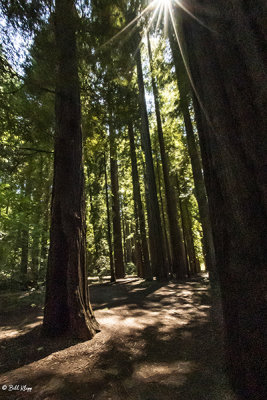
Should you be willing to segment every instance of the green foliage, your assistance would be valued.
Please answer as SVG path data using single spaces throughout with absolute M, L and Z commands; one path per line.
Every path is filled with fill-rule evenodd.
M 0 258 L 1 272 L 0 279 L 21 280 L 21 269 L 23 248 L 27 255 L 28 280 L 44 279 L 49 241 L 49 212 L 52 187 L 53 147 L 55 132 L 54 102 L 56 57 L 53 28 L 53 9 L 46 8 L 46 2 L 13 2 L 3 1 L 1 7 L 2 16 L 13 23 L 13 28 L 4 27 L 12 37 L 15 29 L 34 34 L 24 59 L 24 65 L 16 70 L 5 54 L 5 43 L 0 48 L 0 202 Z M 144 163 L 144 156 L 140 143 L 140 119 L 138 105 L 137 76 L 133 54 L 139 44 L 135 42 L 132 27 L 120 33 L 143 2 L 117 0 L 113 2 L 91 0 L 77 6 L 79 20 L 77 36 L 81 92 L 87 219 L 87 256 L 90 275 L 105 276 L 109 274 L 109 249 L 107 237 L 107 209 L 105 194 L 105 167 L 108 175 L 109 205 L 111 209 L 111 197 L 109 159 L 109 124 L 111 120 L 115 128 L 119 175 L 119 189 L 126 270 L 128 274 L 136 273 L 133 257 L 135 234 L 134 206 L 129 144 L 127 130 L 129 120 L 133 121 L 136 137 L 137 161 L 141 187 L 141 193 L 146 219 Z M 166 147 L 170 162 L 172 180 L 178 177 L 177 198 L 187 202 L 192 221 L 194 242 L 197 258 L 202 262 L 202 233 L 197 204 L 194 194 L 194 185 L 191 166 L 187 149 L 184 124 L 179 111 L 179 97 L 169 45 L 158 31 L 152 38 L 154 72 L 160 95 L 160 107 Z M 161 166 L 151 85 L 151 80 L 145 39 L 141 43 L 154 159 Z M 162 182 L 163 204 L 166 210 L 164 187 Z M 138 28 L 141 32 L 144 21 L 140 20 Z

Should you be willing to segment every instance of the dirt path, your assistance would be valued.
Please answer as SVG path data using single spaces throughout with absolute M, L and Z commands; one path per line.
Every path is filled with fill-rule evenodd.
M 0 399 L 63 400 L 185 400 L 235 400 L 224 374 L 222 347 L 218 338 L 211 329 L 208 316 L 209 308 L 209 297 L 205 278 L 183 283 L 162 284 L 155 282 L 149 284 L 139 279 L 127 279 L 115 284 L 104 284 L 91 286 L 91 296 L 97 318 L 103 329 L 93 340 L 81 343 L 77 343 L 62 339 L 54 341 L 40 337 L 40 327 L 42 315 L 41 307 L 37 304 L 41 297 L 36 293 L 35 303 L 22 306 L 17 315 L 7 312 L 2 316 L 0 336 L 1 356 Z M 9 385 L 27 385 L 32 391 L 15 390 L 9 391 Z M 1 390 L 3 385 L 7 386 L 7 390 Z

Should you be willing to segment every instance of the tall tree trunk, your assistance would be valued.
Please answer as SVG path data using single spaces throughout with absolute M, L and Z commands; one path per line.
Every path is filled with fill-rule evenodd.
M 31 270 L 31 278 L 34 284 L 35 285 L 36 285 L 38 280 L 39 274 L 40 253 L 40 229 L 38 225 L 36 224 L 35 228 L 32 234 L 33 239 L 32 241 L 31 260 L 30 268 Z M 41 219 L 37 220 L 40 221 L 40 220 Z
M 129 222 L 128 220 L 125 220 L 125 236 L 126 234 L 125 242 L 126 258 L 126 262 L 128 263 L 132 262 L 131 253 L 132 253 L 131 248 L 131 240 L 130 236 L 131 234 Z
M 188 257 L 189 259 L 188 254 L 189 252 L 187 247 L 186 232 L 186 228 L 183 214 L 182 209 L 182 202 L 178 193 L 178 201 L 179 209 L 180 213 L 182 230 L 184 242 L 184 246 L 186 257 L 186 265 L 188 277 L 190 277 L 190 267 Z M 177 183 L 177 188 L 178 186 L 178 177 L 176 177 Z
M 50 235 L 50 243 L 43 328 L 46 335 L 53 336 L 67 334 L 73 337 L 83 339 L 91 339 L 99 329 L 90 304 L 87 278 L 86 261 L 86 232 L 83 165 L 82 158 L 82 140 L 80 100 L 76 45 L 76 12 L 73 0 L 56 0 L 55 9 L 55 34 L 57 54 L 56 105 L 55 103 L 56 127 L 53 189 L 52 198 L 52 217 Z
M 188 208 L 188 199 L 182 199 L 181 202 L 181 216 L 183 220 L 184 226 L 184 234 L 186 243 L 186 247 L 189 261 L 189 268 L 190 274 L 188 275 L 194 275 L 198 273 L 199 271 L 198 265 L 200 264 L 197 262 L 195 250 L 194 243 L 191 217 Z
M 96 214 L 96 210 L 94 204 L 93 193 L 91 185 L 89 183 L 88 188 L 89 193 L 90 209 L 90 219 L 93 229 L 93 235 L 94 241 L 95 253 L 93 257 L 94 260 L 97 261 L 99 256 L 100 251 L 100 247 L 97 232 Z M 97 272 L 99 275 L 100 271 L 99 266 L 97 269 Z
M 210 275 L 211 283 L 216 286 L 215 256 L 212 232 L 210 221 L 208 202 L 202 169 L 202 165 L 190 115 L 189 108 L 189 100 L 188 98 L 190 90 L 190 85 L 183 62 L 179 47 L 170 29 L 169 31 L 169 37 L 177 79 L 177 82 L 180 95 L 180 107 L 183 117 L 185 126 L 187 143 L 188 150 L 191 162 L 195 189 L 195 193 L 199 209 L 200 218 L 203 231 L 203 243 L 205 262 Z M 199 130 L 200 129 L 199 124 L 197 124 Z
M 28 274 L 29 254 L 30 227 L 29 219 L 29 215 L 30 211 L 27 205 L 26 213 L 26 217 L 25 222 L 21 231 L 21 251 L 20 274 L 20 279 L 22 286 L 22 287 L 26 289 L 27 285 Z M 26 201 L 28 201 L 31 193 L 31 169 L 30 165 L 29 165 L 26 171 L 26 175 L 27 174 L 25 183 L 24 192 Z
M 154 167 L 153 162 L 151 143 L 150 138 L 149 125 L 146 105 L 144 84 L 140 49 L 138 49 L 136 53 L 136 59 L 138 79 L 139 99 L 141 118 L 141 137 L 142 145 L 144 150 L 146 163 L 145 166 L 148 191 L 147 201 L 148 213 L 149 238 L 150 240 L 150 254 L 153 272 L 159 280 L 167 278 L 167 272 L 163 243 L 163 235 L 158 201 Z
M 41 233 L 41 218 L 42 210 L 39 203 L 41 198 L 42 201 L 42 193 L 43 187 L 39 186 L 33 193 L 32 198 L 33 196 L 33 204 L 36 204 L 33 208 L 33 219 L 32 217 L 33 225 L 32 239 L 31 252 L 31 261 L 30 265 L 31 275 L 31 279 L 36 287 L 38 280 L 39 276 L 40 260 L 40 255 L 41 247 L 40 249 Z M 43 162 L 41 159 L 40 172 L 41 182 L 43 182 Z
M 161 178 L 160 167 L 158 159 L 156 164 L 157 166 L 156 174 L 157 173 L 159 200 L 159 204 L 161 212 L 163 232 L 164 238 L 164 244 L 166 256 L 167 256 L 166 265 L 168 268 L 168 273 L 174 272 L 171 269 L 172 263 L 172 259 L 171 257 L 170 246 L 167 231 L 167 227 L 165 215 L 164 205 L 161 187 Z
M 27 280 L 28 266 L 29 246 L 29 225 L 26 226 L 28 227 L 24 227 L 21 232 L 21 238 L 20 242 L 21 246 L 21 253 L 20 272 L 20 280 L 23 288 L 25 287 Z
M 151 73 L 152 86 L 154 99 L 156 116 L 158 137 L 161 157 L 165 191 L 165 194 L 167 206 L 167 212 L 170 236 L 171 258 L 171 267 L 177 278 L 184 278 L 186 275 L 186 262 L 184 248 L 181 231 L 179 226 L 178 215 L 176 204 L 175 193 L 173 186 L 170 183 L 169 161 L 166 152 L 164 140 L 161 116 L 160 109 L 158 88 L 156 82 L 154 75 L 152 53 L 150 41 L 148 32 L 147 36 L 148 50 Z
M 123 253 L 124 264 L 125 266 L 127 262 L 127 258 L 126 241 L 126 235 L 125 224 L 124 209 L 124 205 L 122 200 L 121 205 L 121 213 L 122 231 L 122 235 Z
M 132 171 L 133 192 L 134 202 L 134 208 L 136 227 L 136 239 L 137 251 L 139 251 L 139 243 L 141 244 L 142 256 L 142 260 L 141 277 L 146 278 L 151 278 L 151 272 L 147 240 L 146 233 L 145 218 L 144 213 L 141 196 L 139 177 L 137 166 L 136 152 L 135 148 L 134 133 L 132 121 L 128 123 L 128 133 L 130 144 L 130 151 Z
M 184 37 L 193 81 L 201 106 L 205 129 L 201 132 L 200 139 L 203 155 L 203 161 L 213 232 L 217 266 L 221 287 L 226 328 L 226 336 L 228 363 L 233 385 L 241 399 L 259 400 L 267 398 L 267 364 L 266 339 L 267 240 L 267 142 L 266 138 L 267 124 L 267 97 L 266 58 L 263 49 L 263 35 L 267 33 L 264 20 L 267 10 L 266 1 L 253 2 L 212 0 L 206 2 L 206 9 L 211 9 L 214 17 L 207 19 L 203 13 L 200 18 L 213 29 L 211 31 L 183 15 Z M 198 7 L 190 1 L 190 10 L 198 17 Z
M 110 121 L 110 169 L 111 179 L 112 201 L 112 213 L 113 231 L 114 253 L 114 257 L 115 275 L 117 279 L 124 278 L 125 274 L 124 266 L 123 253 L 122 242 L 121 219 L 120 207 L 119 192 L 118 171 L 117 156 L 115 136 L 115 132 L 112 121 Z
M 40 256 L 40 268 L 39 273 L 40 279 L 44 279 L 46 274 L 47 266 L 48 248 L 49 226 L 49 216 L 51 201 L 50 184 L 50 180 L 48 179 L 45 189 L 44 200 L 44 207 L 42 211 L 43 215 L 42 222 L 41 245 Z
M 107 169 L 106 156 L 104 152 L 105 175 L 105 191 L 106 199 L 107 219 L 107 236 L 109 249 L 110 267 L 111 278 L 111 282 L 115 282 L 115 276 L 114 265 L 113 252 L 112 245 L 111 226 L 111 221 L 110 214 L 109 201 L 108 188 L 107 173 Z

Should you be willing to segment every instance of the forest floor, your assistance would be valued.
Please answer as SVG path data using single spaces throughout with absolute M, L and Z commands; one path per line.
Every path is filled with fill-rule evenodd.
M 225 373 L 221 335 L 218 331 L 213 329 L 209 318 L 210 300 L 207 278 L 203 277 L 181 283 L 161 283 L 153 281 L 149 283 L 137 278 L 121 279 L 115 284 L 105 283 L 91 285 L 91 298 L 97 319 L 101 326 L 101 331 L 91 341 L 77 342 L 65 339 L 44 339 L 41 334 L 43 290 L 29 292 L 5 292 L 0 295 L 1 318 L 0 327 L 0 399 L 63 400 L 220 400 L 234 400 L 235 398 L 229 386 Z

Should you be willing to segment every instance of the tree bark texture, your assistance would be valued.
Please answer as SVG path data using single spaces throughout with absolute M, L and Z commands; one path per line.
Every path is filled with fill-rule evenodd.
M 80 97 L 78 75 L 76 45 L 76 21 L 77 17 L 73 0 L 56 0 L 55 19 L 55 33 L 57 53 L 57 71 L 55 111 L 56 117 L 56 126 L 54 170 L 52 201 L 52 215 L 50 235 L 50 244 L 47 277 L 43 330 L 46 335 L 53 336 L 67 334 L 78 339 L 91 339 L 99 329 L 90 304 L 88 287 L 85 254 L 86 256 L 86 233 L 84 189 L 84 180 L 82 156 L 82 143 Z
M 186 133 L 187 146 L 191 162 L 195 189 L 195 193 L 199 209 L 200 218 L 203 231 L 203 247 L 206 266 L 210 275 L 211 283 L 216 284 L 215 257 L 214 246 L 211 225 L 210 221 L 208 201 L 207 196 L 203 173 L 202 172 L 202 165 L 191 119 L 189 109 L 189 103 L 190 83 L 186 73 L 179 47 L 170 29 L 169 32 L 169 39 L 172 52 L 180 98 L 180 108 L 184 121 Z M 201 129 L 199 120 L 196 118 L 198 130 Z
M 267 97 L 266 56 L 263 46 L 267 31 L 264 20 L 267 10 L 266 1 L 228 1 L 214 0 L 205 2 L 205 9 L 210 11 L 208 16 L 203 11 L 200 15 L 201 3 L 197 1 L 188 2 L 191 11 L 209 26 L 209 30 L 183 14 L 184 39 L 191 72 L 205 127 L 200 137 L 214 239 L 217 268 L 221 285 L 226 331 L 226 344 L 229 369 L 233 385 L 241 399 L 267 399 L 267 370 L 266 333 L 267 247 L 267 122 Z

